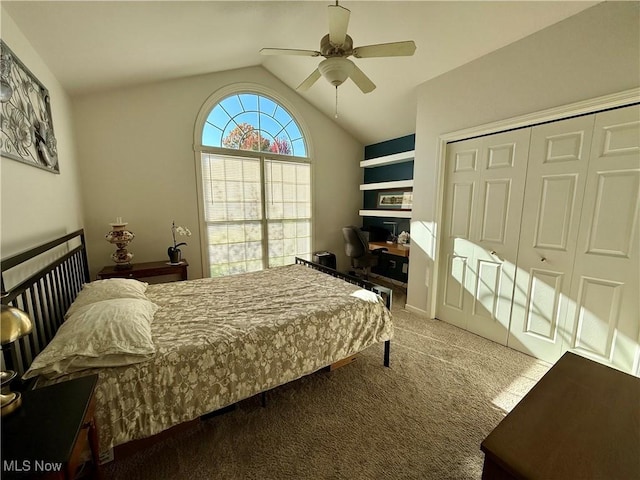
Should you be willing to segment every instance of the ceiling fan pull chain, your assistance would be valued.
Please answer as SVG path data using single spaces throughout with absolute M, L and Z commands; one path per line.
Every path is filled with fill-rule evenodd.
M 335 89 L 335 96 L 336 94 L 335 101 L 335 114 L 334 116 L 337 120 L 338 116 L 338 86 L 336 86 Z

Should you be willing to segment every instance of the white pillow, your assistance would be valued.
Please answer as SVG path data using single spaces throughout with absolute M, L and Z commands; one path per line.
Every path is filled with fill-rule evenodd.
M 64 318 L 68 318 L 76 312 L 81 307 L 94 303 L 105 300 L 121 298 L 132 298 L 148 300 L 145 294 L 148 284 L 134 279 L 113 278 L 86 283 L 66 313 Z
M 158 306 L 147 300 L 125 298 L 100 301 L 81 307 L 63 323 L 52 340 L 34 360 L 29 369 L 24 375 L 23 380 L 40 375 L 50 378 L 88 368 L 121 366 L 145 361 L 153 357 L 155 350 L 151 333 L 151 323 Z

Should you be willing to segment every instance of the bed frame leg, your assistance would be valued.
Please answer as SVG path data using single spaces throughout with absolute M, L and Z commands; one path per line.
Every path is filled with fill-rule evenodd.
M 266 408 L 266 392 L 264 391 L 260 393 L 261 399 L 261 406 L 264 408 Z
M 384 366 L 386 367 L 390 367 L 390 340 L 386 340 L 384 344 Z

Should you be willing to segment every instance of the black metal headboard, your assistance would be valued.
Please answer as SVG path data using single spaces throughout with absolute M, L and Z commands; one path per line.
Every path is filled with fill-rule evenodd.
M 27 370 L 35 357 L 51 340 L 64 320 L 64 314 L 84 284 L 90 280 L 84 232 L 82 229 L 39 246 L 1 260 L 1 282 L 2 296 L 1 303 L 14 306 L 28 313 L 33 321 L 33 332 L 13 343 L 10 348 L 3 348 L 2 353 L 6 368 L 15 370 L 20 376 Z M 37 271 L 15 285 L 5 289 L 7 272 L 28 268 L 27 265 L 35 265 L 46 261 L 45 267 L 36 267 Z

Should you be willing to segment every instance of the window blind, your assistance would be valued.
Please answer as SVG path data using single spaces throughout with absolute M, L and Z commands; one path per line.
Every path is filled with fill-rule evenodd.
M 275 160 L 262 157 L 240 157 L 201 153 L 204 212 L 211 277 L 260 270 L 264 268 L 294 263 L 295 255 L 309 259 L 311 254 L 311 184 L 310 167 L 308 163 Z M 262 192 L 262 181 L 264 181 L 264 199 Z

